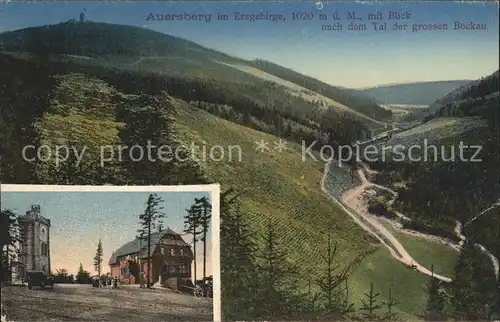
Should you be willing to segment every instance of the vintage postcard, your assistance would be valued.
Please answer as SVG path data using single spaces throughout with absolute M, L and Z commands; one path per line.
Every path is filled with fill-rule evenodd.
M 21 305 L 22 294 L 54 304 L 59 291 L 75 302 L 60 310 L 28 300 L 29 314 L 8 307 L 16 320 L 33 319 L 47 310 L 55 320 L 111 319 L 108 309 L 120 319 L 135 320 L 150 311 L 150 318 L 218 320 L 224 321 L 317 320 L 500 320 L 500 121 L 499 98 L 499 3 L 491 1 L 313 1 L 142 1 L 0 2 L 0 182 L 36 186 L 93 187 L 106 190 L 83 204 L 68 200 L 64 216 L 43 207 L 45 199 L 20 204 L 25 192 L 3 205 L 15 193 L 2 191 L 2 211 L 12 206 L 19 217 L 39 203 L 41 216 L 50 219 L 53 242 L 42 249 L 51 255 L 50 270 L 55 282 L 53 292 L 30 293 L 24 288 L 6 288 L 5 303 Z M 151 272 L 150 283 L 176 288 L 162 272 L 170 270 L 153 262 L 152 269 L 125 270 L 122 261 L 143 261 L 135 230 L 149 192 L 130 192 L 126 200 L 105 189 L 140 189 L 159 186 L 194 186 L 220 183 L 220 262 L 212 255 L 210 265 L 220 265 L 220 279 L 216 270 L 204 272 L 180 266 L 175 271 L 202 282 L 213 275 L 214 297 L 220 281 L 220 311 L 194 290 L 165 293 L 165 301 L 148 292 L 149 303 L 128 301 L 127 292 L 146 292 L 140 286 L 142 273 Z M 59 273 L 78 274 L 79 263 L 93 277 L 92 257 L 101 238 L 106 278 L 94 281 L 97 286 L 119 281 L 119 289 L 60 283 Z M 165 223 L 187 243 L 192 242 L 180 219 L 191 204 L 170 210 L 169 206 L 185 199 L 165 192 Z M 25 273 L 7 254 L 2 261 L 2 279 L 6 285 Z M 14 249 L 9 238 L 1 242 L 4 255 Z M 102 213 L 100 204 L 112 207 L 114 213 Z M 196 257 L 201 258 L 203 243 L 201 235 Z M 52 192 L 66 197 L 80 192 Z M 99 304 L 94 296 L 108 291 Z M 89 310 L 72 311 L 78 303 Z M 63 242 L 77 237 L 82 244 Z M 81 235 L 88 226 L 89 241 Z
M 2 313 L 7 321 L 102 321 L 106 320 L 147 321 L 220 321 L 219 212 L 219 185 L 131 187 L 15 185 L 2 185 L 1 202 L 2 246 L 4 251 L 2 259 Z

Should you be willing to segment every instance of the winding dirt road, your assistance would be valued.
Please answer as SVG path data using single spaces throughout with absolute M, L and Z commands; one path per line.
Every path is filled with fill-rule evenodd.
M 424 274 L 434 277 L 445 282 L 452 282 L 451 278 L 436 274 L 416 262 L 392 233 L 374 216 L 369 213 L 363 198 L 362 194 L 374 187 L 390 192 L 395 198 L 390 201 L 394 201 L 397 196 L 397 192 L 389 188 L 370 182 L 366 177 L 364 171 L 371 174 L 377 172 L 371 169 L 364 163 L 360 162 L 364 169 L 358 169 L 357 173 L 361 181 L 361 185 L 344 193 L 341 197 L 340 201 L 335 198 L 325 186 L 325 181 L 333 161 L 333 159 L 325 165 L 323 176 L 321 180 L 321 189 L 335 202 L 358 224 L 366 231 L 378 239 L 390 252 L 392 257 L 406 265 L 410 266 Z M 462 240 L 458 245 L 446 239 L 418 232 L 407 232 L 417 236 L 429 238 L 447 245 L 458 251 L 466 240 L 465 236 L 461 234 L 462 230 L 462 224 L 456 220 L 455 234 Z M 474 244 L 484 253 L 490 257 L 497 280 L 499 279 L 500 271 L 500 264 L 498 259 L 483 246 L 479 244 Z M 489 211 L 500 206 L 500 200 L 487 209 L 479 213 L 472 219 L 463 226 L 465 226 L 476 219 L 482 216 Z M 407 220 L 410 219 L 399 212 L 395 211 L 396 215 L 401 218 Z M 402 233 L 407 230 L 401 229 Z M 373 139 L 366 142 L 375 140 Z
M 326 193 L 333 200 L 357 223 L 365 230 L 378 239 L 389 251 L 392 257 L 406 265 L 414 268 L 422 273 L 436 278 L 445 282 L 452 282 L 451 278 L 439 275 L 424 267 L 414 260 L 401 243 L 394 236 L 388 229 L 375 218 L 366 212 L 362 210 L 357 201 L 361 195 L 367 188 L 375 186 L 387 190 L 391 189 L 373 184 L 366 179 L 363 170 L 358 169 L 358 174 L 363 184 L 343 194 L 340 201 L 335 198 L 328 190 L 325 185 L 325 181 L 332 163 L 331 161 L 326 164 L 323 176 L 321 182 L 322 191 Z

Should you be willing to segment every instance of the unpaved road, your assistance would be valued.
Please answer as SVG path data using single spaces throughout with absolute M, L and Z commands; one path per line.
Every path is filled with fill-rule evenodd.
M 366 208 L 360 205 L 360 200 L 362 198 L 362 194 L 368 187 L 376 187 L 387 190 L 393 193 L 396 193 L 388 188 L 374 184 L 368 181 L 362 169 L 357 170 L 362 183 L 361 185 L 343 194 L 341 198 L 342 203 L 347 205 L 357 213 L 366 222 L 373 232 L 381 235 L 389 243 L 385 243 L 386 247 L 392 248 L 396 252 L 391 252 L 391 255 L 401 262 L 408 266 L 412 266 L 417 270 L 425 274 L 436 278 L 446 282 L 452 282 L 451 278 L 434 273 L 416 262 L 397 239 L 382 223 L 368 213 Z
M 117 289 L 101 288 L 94 288 L 90 285 L 68 284 L 56 284 L 53 290 L 28 289 L 27 287 L 15 286 L 2 287 L 2 300 L 8 321 L 177 321 L 181 320 L 188 321 L 213 321 L 212 300 L 206 298 L 198 299 L 192 296 L 178 294 L 170 291 L 162 290 L 153 290 L 125 287 Z
M 412 266 L 420 272 L 446 282 L 451 282 L 452 279 L 432 272 L 416 262 L 392 233 L 374 216 L 368 212 L 366 203 L 362 195 L 366 191 L 370 188 L 375 187 L 388 191 L 394 195 L 398 194 L 389 188 L 372 183 L 366 177 L 362 168 L 357 170 L 361 185 L 344 193 L 341 197 L 341 201 L 337 200 L 328 190 L 325 185 L 325 181 L 329 171 L 332 161 L 326 163 L 321 183 L 321 189 L 329 196 L 357 223 L 365 230 L 378 239 L 390 252 L 392 257 L 408 266 Z M 497 280 L 499 276 L 500 265 L 498 259 L 480 244 L 475 244 L 478 248 L 490 257 L 493 265 Z M 459 251 L 461 243 L 458 245 L 437 236 L 431 236 L 418 232 L 414 232 L 415 235 L 423 237 L 430 237 L 448 245 Z M 463 242 L 466 238 L 461 233 L 461 225 L 457 220 L 455 231 Z M 408 218 L 397 211 L 396 214 L 401 218 Z M 491 207 L 487 209 L 490 210 L 499 205 L 496 203 Z M 363 163 L 364 169 L 369 172 L 369 168 Z M 485 213 L 480 212 L 474 219 Z

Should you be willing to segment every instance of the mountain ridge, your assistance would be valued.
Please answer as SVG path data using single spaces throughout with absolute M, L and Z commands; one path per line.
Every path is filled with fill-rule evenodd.
M 420 105 L 429 105 L 453 90 L 470 82 L 472 80 L 447 80 L 443 81 L 434 81 L 416 82 L 397 84 L 390 84 L 378 85 L 374 87 L 365 88 L 356 90 L 372 98 L 380 104 L 397 104 Z
M 199 63 L 203 64 L 203 68 L 210 69 L 217 72 L 221 70 L 228 74 L 231 81 L 235 81 L 239 76 L 233 76 L 234 70 L 228 72 L 229 67 L 213 65 L 212 61 L 216 60 L 228 63 L 235 63 L 255 67 L 274 75 L 299 84 L 311 90 L 315 89 L 325 96 L 379 121 L 389 120 L 392 113 L 379 106 L 372 100 L 364 96 L 356 96 L 353 91 L 328 84 L 309 76 L 303 75 L 288 68 L 269 62 L 263 65 L 261 60 L 247 61 L 200 45 L 195 42 L 156 31 L 140 27 L 88 21 L 84 22 L 68 21 L 62 23 L 40 27 L 33 27 L 0 33 L 0 47 L 7 51 L 16 52 L 32 52 L 58 54 L 105 59 L 110 61 L 127 60 L 133 57 L 139 58 L 173 59 L 175 57 L 183 62 L 184 68 L 196 75 L 199 74 Z M 161 69 L 165 72 L 177 69 L 179 62 L 153 62 L 149 59 L 148 63 L 141 61 L 142 67 L 149 66 L 152 73 Z M 168 63 L 176 65 L 170 67 Z M 182 69 L 179 73 L 185 73 Z M 195 61 L 198 65 L 191 63 Z

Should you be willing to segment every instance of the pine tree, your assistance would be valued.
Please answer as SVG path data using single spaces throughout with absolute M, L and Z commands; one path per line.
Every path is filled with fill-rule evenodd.
M 256 259 L 259 285 L 256 307 L 258 307 L 259 318 L 264 318 L 264 319 L 285 317 L 290 319 L 297 314 L 301 304 L 296 294 L 298 278 L 297 275 L 297 267 L 288 261 L 289 254 L 283 246 L 276 232 L 276 225 L 269 221 L 265 232 L 261 235 L 263 247 L 257 253 Z
M 184 224 L 184 232 L 193 236 L 193 247 L 194 267 L 193 278 L 196 286 L 197 280 L 197 244 L 196 244 L 199 240 L 199 236 L 203 231 L 201 230 L 202 220 L 202 209 L 200 205 L 194 204 L 188 209 L 186 209 L 187 213 L 184 218 L 185 219 Z
M 370 321 L 379 320 L 381 319 L 379 315 L 378 316 L 378 312 L 382 307 L 378 302 L 378 297 L 381 293 L 375 293 L 374 290 L 373 286 L 373 282 L 371 282 L 370 285 L 370 289 L 369 293 L 365 293 L 364 296 L 366 297 L 366 301 L 362 299 L 362 306 L 360 310 L 364 312 L 362 316 L 365 319 Z
M 99 240 L 98 244 L 94 258 L 94 266 L 96 273 L 97 271 L 98 276 L 101 276 L 101 272 L 103 259 L 103 250 L 101 240 Z
M 203 278 L 207 277 L 206 276 L 206 264 L 207 234 L 210 226 L 211 212 L 212 206 L 207 197 L 200 198 L 195 198 L 195 204 L 200 210 L 200 225 L 202 232 L 200 240 L 203 242 Z
M 393 289 L 389 288 L 389 295 L 388 300 L 383 303 L 386 305 L 387 309 L 386 313 L 383 319 L 392 321 L 396 320 L 396 315 L 393 311 L 394 306 L 400 303 L 392 297 L 392 290 Z
M 90 277 L 90 273 L 84 270 L 82 263 L 80 263 L 79 268 L 77 274 L 77 279 L 78 283 L 83 284 L 85 284 L 89 282 Z
M 17 242 L 21 242 L 21 231 L 19 225 L 18 216 L 12 211 L 7 209 L 0 212 L 0 260 L 1 269 L 0 274 L 1 280 L 10 280 L 12 269 L 12 261 L 18 252 Z
M 451 286 L 453 313 L 454 318 L 465 320 L 488 320 L 492 318 L 496 315 L 495 308 L 498 301 L 498 293 L 496 277 L 493 271 L 490 259 L 479 250 L 475 248 L 475 245 L 468 239 L 464 244 L 455 271 L 455 278 Z
M 222 311 L 224 320 L 237 320 L 248 319 L 255 316 L 253 311 L 255 294 L 259 289 L 254 285 L 256 268 L 255 263 L 255 237 L 250 228 L 250 224 L 241 210 L 238 201 L 239 194 L 235 194 L 233 189 L 230 189 L 221 194 L 221 216 L 220 237 L 221 249 L 225 250 L 221 254 L 221 283 Z
M 331 234 L 329 231 L 328 236 L 326 255 L 321 256 L 323 262 L 325 266 L 319 273 L 319 277 L 316 282 L 320 289 L 320 295 L 325 303 L 323 307 L 329 318 L 340 318 L 345 315 L 353 312 L 354 305 L 346 301 L 348 289 L 343 287 L 347 287 L 346 283 L 351 269 L 351 265 L 348 265 L 341 269 L 340 268 L 340 264 L 337 264 L 337 257 L 339 252 L 337 243 L 332 246 Z
M 148 271 L 146 279 L 147 283 L 147 287 L 151 287 L 150 279 L 151 277 L 151 236 L 155 229 L 158 225 L 158 221 L 160 221 L 165 215 L 162 204 L 164 200 L 156 194 L 153 193 L 149 195 L 144 213 L 140 214 L 139 218 L 140 228 L 138 232 L 140 236 L 144 236 L 147 240 L 147 265 Z
M 433 266 L 431 266 L 431 277 L 427 283 L 426 291 L 428 295 L 428 300 L 426 309 L 424 317 L 426 321 L 439 321 L 446 320 L 446 314 L 445 310 L 446 308 L 446 304 L 444 296 L 440 288 L 440 281 L 434 277 L 433 272 Z

